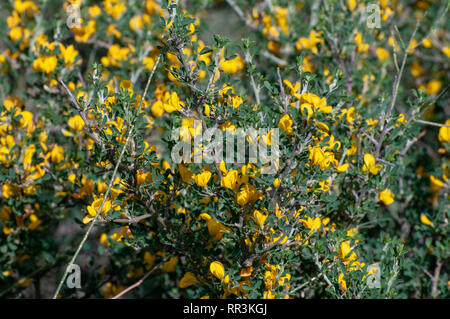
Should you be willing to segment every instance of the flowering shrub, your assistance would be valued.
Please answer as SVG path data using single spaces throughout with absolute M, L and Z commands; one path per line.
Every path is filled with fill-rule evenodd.
M 333 1 L 257 1 L 226 1 L 12 0 L 1 3 L 0 75 L 0 199 L 0 297 L 116 297 L 127 296 L 155 298 L 386 298 L 448 297 L 448 254 L 450 120 L 448 111 L 449 35 L 443 24 L 449 7 L 448 1 Z M 263 159 L 254 160 L 247 152 L 242 162 L 228 156 L 219 161 L 206 161 L 207 139 L 199 141 L 180 162 L 174 159 L 174 150 L 180 140 L 189 145 L 211 128 L 230 139 L 246 131 L 240 145 L 263 143 L 276 155 L 271 172 L 264 172 L 269 163 Z M 81 268 L 81 286 L 74 290 L 68 285 L 74 263 Z M 258 134 L 247 134 L 253 128 Z

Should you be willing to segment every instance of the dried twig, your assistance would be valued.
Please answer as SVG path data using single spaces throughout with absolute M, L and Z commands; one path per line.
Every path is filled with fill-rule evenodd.
M 115 296 L 110 299 L 118 299 L 126 294 L 132 290 L 140 286 L 155 270 L 159 268 L 160 264 L 161 266 L 163 262 L 160 262 L 155 266 L 148 272 L 138 281 L 134 284 L 130 286 Z

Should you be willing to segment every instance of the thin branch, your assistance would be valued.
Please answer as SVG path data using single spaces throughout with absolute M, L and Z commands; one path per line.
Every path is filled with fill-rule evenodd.
M 401 152 L 400 155 L 401 157 L 405 155 L 407 155 L 406 154 L 412 145 L 413 145 L 421 139 L 426 133 L 426 131 L 424 130 L 416 137 L 411 140 L 409 140 L 406 144 L 404 148 Z
M 376 160 L 384 164 L 389 166 L 393 167 L 397 166 L 395 164 L 387 161 L 381 158 L 376 158 Z
M 381 148 L 385 137 L 387 133 L 387 123 L 390 120 L 386 121 L 386 117 L 389 117 L 391 113 L 396 102 L 397 97 L 400 84 L 405 67 L 407 58 L 409 53 L 413 51 L 410 48 L 412 42 L 423 20 L 423 17 L 417 24 L 406 48 L 404 54 L 401 66 L 399 71 L 394 80 L 392 92 L 390 101 L 389 106 L 387 112 L 383 116 L 381 123 L 382 132 L 375 152 L 375 157 L 378 158 L 380 154 Z
M 428 121 L 424 120 L 416 119 L 413 121 L 421 124 L 433 126 L 438 127 L 443 127 L 450 128 L 450 125 L 449 125 L 433 122 Z
M 277 67 L 277 73 L 278 81 L 280 88 L 282 103 L 284 111 L 287 115 L 288 111 L 288 100 L 284 89 L 279 67 Z
M 331 282 L 328 277 L 323 270 L 323 268 L 318 258 L 318 254 L 316 254 L 315 257 L 314 261 L 316 265 L 319 269 L 325 280 L 329 286 L 333 288 L 334 292 L 335 291 L 335 287 L 334 286 Z
M 133 122 L 133 124 L 131 127 L 127 138 L 123 147 L 116 165 L 107 190 L 104 195 L 102 202 L 96 213 L 96 214 L 84 236 L 76 251 L 68 265 L 62 277 L 54 294 L 53 299 L 56 299 L 68 274 L 69 270 L 74 263 L 86 241 L 96 222 L 108 197 L 116 177 L 121 162 L 132 136 L 135 127 Z M 151 82 L 156 69 L 159 63 L 161 57 L 160 53 L 149 77 L 142 97 L 136 115 L 135 120 L 141 111 L 143 103 L 148 91 Z
M 378 145 L 378 142 L 372 137 L 365 132 L 361 132 L 376 146 Z
M 284 67 L 288 65 L 288 62 L 274 55 L 267 51 L 262 51 L 261 54 L 262 56 L 267 58 L 280 65 Z
M 110 299 L 118 299 L 126 294 L 132 290 L 138 287 L 163 263 L 162 261 L 155 266 L 148 272 L 138 281 L 134 284 L 130 286 L 115 296 Z
M 441 269 L 443 265 L 442 261 L 439 257 L 436 262 L 436 266 L 432 280 L 432 285 L 431 296 L 434 298 L 438 296 L 440 292 L 438 288 L 438 281 Z
M 143 214 L 145 215 L 130 218 L 128 219 L 117 219 L 111 220 L 116 223 L 127 224 L 135 224 L 141 222 L 141 221 L 153 216 L 155 214 Z
M 226 0 L 226 1 L 229 5 L 235 12 L 244 23 L 249 27 L 254 30 L 258 30 L 258 26 L 250 21 L 246 18 L 244 13 L 234 1 L 235 0 Z

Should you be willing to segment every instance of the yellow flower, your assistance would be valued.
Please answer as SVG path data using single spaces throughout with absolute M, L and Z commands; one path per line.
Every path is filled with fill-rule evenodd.
M 37 7 L 34 3 L 33 1 L 27 1 L 15 0 L 14 3 L 14 7 L 17 12 L 22 15 L 23 13 L 27 13 L 30 16 L 32 16 L 33 12 L 37 12 L 38 8 Z
M 339 251 L 340 257 L 344 262 L 346 265 L 356 259 L 356 254 L 353 252 L 351 252 L 351 248 L 349 242 L 350 241 L 345 241 L 341 243 Z
M 243 103 L 243 99 L 241 97 L 237 96 L 234 96 L 231 98 L 232 102 L 232 106 L 235 110 L 236 109 Z
M 202 130 L 202 126 L 201 123 L 194 118 L 183 118 L 182 121 L 180 132 L 180 138 L 184 141 L 189 141 L 192 137 L 196 137 L 197 135 L 201 134 Z
M 450 58 L 450 47 L 448 46 L 442 48 L 442 52 L 448 57 Z
M 428 95 L 433 95 L 438 94 L 442 87 L 442 85 L 441 81 L 437 80 L 432 80 L 426 84 L 426 90 Z
M 302 115 L 307 117 L 308 122 L 314 114 L 313 107 L 310 103 L 303 103 L 300 107 Z
M 151 253 L 147 251 L 144 255 L 144 261 L 145 261 L 147 265 L 146 264 L 146 269 L 150 269 L 154 264 L 156 260 L 156 256 L 151 254 Z
M 64 158 L 64 150 L 61 146 L 55 145 L 50 153 L 47 154 L 46 158 L 50 157 L 50 159 L 52 163 L 60 163 Z
M 187 272 L 180 281 L 179 286 L 181 288 L 186 288 L 193 285 L 197 283 L 198 281 L 194 274 L 190 272 Z
M 336 167 L 337 172 L 346 172 L 349 166 L 349 165 L 350 164 L 346 163 L 340 166 Z
M 345 274 L 341 273 L 338 278 L 338 282 L 341 288 L 345 291 L 347 290 L 347 287 L 346 282 L 344 276 L 344 275 Z
M 108 237 L 106 233 L 102 233 L 100 237 L 100 241 L 105 247 L 109 247 L 110 245 L 110 243 L 108 241 Z
M 112 17 L 112 18 L 117 19 L 121 16 L 126 9 L 126 4 L 125 6 L 124 0 L 105 0 L 104 3 L 104 8 L 106 13 Z
M 9 227 L 8 227 L 5 225 L 3 225 L 3 233 L 6 235 L 8 235 L 13 232 L 13 229 Z
M 60 48 L 61 52 L 60 57 L 63 58 L 65 63 L 70 66 L 75 60 L 78 54 L 78 53 L 77 49 L 76 51 L 73 45 L 69 45 L 67 48 L 63 46 L 65 45 L 60 44 Z
M 315 31 L 316 30 L 311 30 L 309 36 L 310 37 L 302 37 L 297 41 L 296 46 L 297 50 L 305 49 L 310 50 L 317 55 L 318 51 L 317 44 L 320 43 L 324 44 L 324 39 L 321 38 L 320 33 Z
M 376 175 L 377 175 L 379 171 L 382 167 L 382 165 L 375 165 L 375 158 L 372 154 L 368 153 L 364 155 L 364 162 L 363 171 L 369 170 L 371 174 Z
M 385 189 L 379 193 L 379 200 L 383 202 L 386 205 L 391 205 L 394 201 L 394 194 L 389 189 Z
M 293 96 L 300 90 L 301 86 L 301 84 L 297 81 L 294 87 L 290 81 L 286 79 L 286 80 L 283 81 L 284 84 L 289 87 L 290 91 L 290 94 Z
M 171 113 L 180 110 L 184 103 L 180 101 L 176 92 L 172 92 L 168 101 L 168 103 L 163 103 L 164 112 L 165 110 L 167 113 Z
M 71 131 L 74 132 L 80 131 L 83 129 L 84 125 L 84 121 L 80 115 L 76 115 L 76 116 L 69 118 L 68 125 Z
M 28 146 L 24 153 L 23 158 L 23 162 L 24 170 L 27 171 L 31 171 L 32 165 L 32 160 L 33 156 L 36 151 L 36 147 L 33 143 L 32 145 Z
M 240 276 L 243 278 L 251 276 L 251 275 L 253 271 L 253 267 L 245 267 L 243 268 L 242 268 L 240 272 Z
M 236 170 L 230 170 L 221 180 L 221 186 L 228 188 L 232 190 L 237 190 L 238 186 L 239 188 L 238 177 L 238 171 Z
M 145 15 L 141 16 L 135 16 L 129 20 L 129 28 L 134 32 L 138 32 L 142 30 L 144 24 L 148 24 L 151 23 L 151 20 L 149 16 L 148 15 Z
M 35 128 L 35 126 L 33 122 L 33 113 L 32 113 L 29 111 L 23 111 L 17 110 L 17 113 L 16 111 L 15 116 L 21 116 L 21 117 L 20 121 L 19 119 L 20 127 L 25 128 L 26 126 L 27 130 L 27 134 L 31 134 L 34 130 Z
M 41 222 L 37 216 L 35 214 L 31 214 L 29 218 L 30 218 L 30 223 L 27 227 L 27 229 L 32 230 L 36 229 L 41 223 Z
M 220 280 L 222 280 L 223 279 L 225 275 L 225 271 L 224 267 L 222 263 L 218 261 L 215 261 L 210 264 L 210 271 L 214 276 Z
M 340 116 L 341 120 L 345 115 L 348 123 L 351 124 L 355 121 L 355 108 L 353 107 L 348 108 L 350 109 L 343 108 L 341 112 L 342 112 Z
M 5 221 L 6 221 L 10 220 L 10 216 L 12 212 L 12 211 L 11 207 L 7 206 L 3 206 L 1 210 L 0 211 L 0 220 Z
M 143 64 L 145 69 L 150 70 L 152 70 L 155 64 L 155 60 L 151 57 L 145 57 L 143 60 Z
M 30 32 L 31 31 L 26 28 L 20 27 L 15 27 L 10 30 L 9 35 L 9 36 L 13 42 L 18 42 L 19 40 L 23 40 L 22 41 L 18 47 L 22 50 L 27 46 L 29 42 Z
M 417 41 L 416 39 L 412 39 L 412 41 L 411 41 L 407 50 L 408 54 L 410 54 L 414 53 L 416 45 L 417 45 Z
M 350 11 L 353 11 L 355 9 L 356 5 L 356 0 L 347 0 L 347 5 Z
M 422 213 L 420 216 L 420 220 L 422 224 L 429 226 L 433 226 L 433 224 L 430 220 L 426 215 Z
M 100 209 L 101 204 L 103 201 L 103 195 L 102 197 L 96 198 L 89 207 L 88 205 L 87 207 L 88 215 L 83 219 L 83 223 L 87 224 L 88 223 L 93 220 L 96 215 L 98 210 Z M 109 212 L 112 206 L 112 204 L 111 200 L 107 199 L 102 207 L 102 208 L 99 214 L 104 215 Z
M 245 184 L 239 191 L 237 195 L 237 203 L 242 206 L 246 205 L 247 203 L 251 203 L 256 201 L 257 200 L 261 197 L 261 195 L 253 185 L 249 184 Z
M 116 29 L 116 24 L 111 24 L 107 27 L 106 32 L 109 35 L 113 35 L 118 39 L 120 39 L 122 35 L 120 31 Z
M 430 176 L 430 192 L 435 193 L 439 192 L 439 191 L 443 186 L 444 185 L 442 181 L 437 178 L 433 176 Z
M 145 4 L 145 8 L 147 13 L 150 14 L 154 14 L 155 12 L 159 12 L 161 9 L 158 3 L 154 0 L 147 0 Z
M 220 63 L 221 63 L 220 69 L 226 73 L 230 74 L 234 74 L 238 72 L 243 69 L 245 65 L 243 60 L 240 56 L 236 56 L 235 58 L 231 60 L 227 60 L 223 59 Z
M 175 268 L 178 262 L 178 258 L 176 257 L 170 257 L 170 258 L 167 262 L 163 263 L 162 267 L 162 271 L 165 272 L 170 273 L 175 271 Z
M 56 68 L 58 63 L 57 58 L 56 56 L 46 56 L 40 55 L 33 63 L 33 70 L 37 72 L 37 71 L 41 71 L 47 74 L 49 74 L 53 72 Z
M 2 272 L 3 276 L 8 277 L 12 275 L 13 273 L 13 271 L 11 270 L 7 270 Z M 7 235 L 6 233 L 5 235 Z
M 110 283 L 112 282 L 107 282 L 106 285 L 106 287 L 102 289 L 102 294 L 103 294 L 105 298 L 110 298 L 117 295 L 118 294 L 125 289 L 125 287 L 121 285 L 119 286 L 115 286 L 117 285 Z
M 96 30 L 97 28 L 95 20 L 92 19 L 85 25 L 74 27 L 70 30 L 74 33 L 75 37 L 75 41 L 78 42 L 84 43 L 88 41 L 91 36 Z M 79 19 L 82 20 L 84 19 Z
M 450 140 L 450 127 L 441 127 L 439 130 L 438 138 L 441 143 L 449 142 Z M 450 119 L 448 119 L 445 123 L 445 125 L 450 126 Z
M 5 183 L 2 187 L 2 196 L 6 199 L 10 198 L 12 196 L 16 193 L 16 187 L 15 187 L 9 183 Z
M 197 174 L 193 177 L 196 184 L 201 187 L 206 187 L 207 184 L 211 177 L 212 173 L 208 171 L 204 171 L 201 173 Z
M 414 77 L 418 77 L 423 73 L 423 69 L 418 61 L 414 61 L 411 67 L 411 73 Z
M 273 183 L 273 185 L 275 188 L 279 188 L 280 186 L 280 179 L 278 178 L 276 178 Z
M 407 119 L 406 121 L 405 117 L 403 113 L 401 113 L 400 112 L 399 117 L 397 120 L 398 123 L 407 123 Z
M 319 217 L 317 217 L 314 219 L 308 216 L 306 220 L 302 219 L 300 220 L 303 224 L 306 227 L 311 230 L 310 231 L 309 233 L 310 235 L 314 232 L 319 229 L 322 223 Z
M 426 48 L 431 48 L 433 44 L 432 43 L 430 39 L 429 38 L 425 38 L 422 43 L 422 45 Z
M 374 120 L 371 118 L 367 120 L 366 121 L 367 125 L 372 126 L 373 126 L 377 125 L 379 121 L 378 120 Z
M 376 50 L 376 54 L 379 60 L 383 62 L 384 61 L 389 58 L 389 51 L 383 48 L 377 48 Z
M 160 117 L 164 112 L 164 106 L 162 101 L 156 101 L 153 105 L 151 109 L 151 111 L 154 117 Z
M 316 145 L 310 149 L 310 153 L 309 158 L 315 166 L 316 165 L 320 165 L 325 158 L 325 152 L 320 148 L 321 147 Z
M 119 66 L 119 62 L 128 60 L 128 55 L 129 55 L 131 51 L 130 49 L 126 47 L 122 48 L 117 44 L 113 44 L 109 49 L 106 57 L 102 57 L 101 59 L 101 63 L 106 67 L 111 66 Z
M 258 225 L 263 226 L 268 216 L 264 214 L 257 210 L 254 210 L 253 212 L 253 216 L 255 220 Z
M 369 44 L 365 44 L 363 41 L 362 35 L 360 32 L 356 32 L 354 39 L 357 45 L 357 51 L 358 53 L 367 52 L 369 48 Z
M 293 122 L 291 118 L 288 114 L 284 114 L 280 120 L 278 124 L 278 127 L 288 135 L 292 135 L 293 133 Z
M 207 213 L 204 213 L 200 214 L 199 218 L 205 220 L 207 224 L 208 230 L 209 233 L 212 238 L 213 241 L 217 241 L 221 239 L 223 236 L 224 231 L 229 231 L 229 229 L 214 219 L 208 214 Z
M 193 173 L 187 168 L 182 164 L 178 164 L 178 169 L 182 178 L 182 181 L 186 183 L 191 183 L 189 182 L 193 181 Z
M 100 7 L 96 5 L 89 7 L 88 10 L 89 13 L 92 18 L 94 18 L 98 17 L 101 13 L 102 12 Z

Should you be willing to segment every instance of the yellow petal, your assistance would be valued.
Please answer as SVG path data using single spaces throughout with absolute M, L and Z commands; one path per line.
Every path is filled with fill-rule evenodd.
M 186 288 L 190 286 L 195 284 L 198 281 L 194 274 L 190 272 L 187 272 L 180 281 L 179 286 L 181 288 Z
M 429 226 L 433 226 L 433 224 L 430 220 L 426 215 L 422 213 L 420 216 L 420 220 L 422 224 Z
M 220 280 L 222 280 L 223 279 L 225 275 L 225 271 L 224 267 L 222 263 L 218 261 L 215 261 L 210 264 L 210 271 L 214 276 Z

